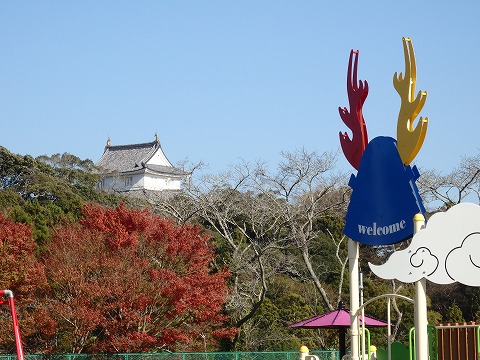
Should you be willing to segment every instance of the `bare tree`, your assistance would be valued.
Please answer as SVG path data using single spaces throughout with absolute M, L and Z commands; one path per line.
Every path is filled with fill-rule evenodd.
M 278 233 L 281 228 L 280 215 L 271 210 L 279 207 L 271 204 L 275 200 L 252 191 L 251 184 L 253 180 L 249 164 L 242 164 L 224 173 L 216 175 L 206 174 L 199 174 L 187 184 L 183 194 L 176 194 L 172 196 L 162 195 L 162 199 L 157 198 L 157 205 L 163 212 L 175 217 L 179 221 L 198 221 L 223 239 L 228 249 L 228 265 L 231 272 L 233 281 L 232 292 L 227 304 L 227 310 L 236 327 L 240 328 L 256 314 L 264 300 L 267 289 L 267 281 L 273 275 L 278 273 L 280 268 L 288 266 L 288 261 L 277 261 L 283 257 L 278 254 L 282 246 L 278 242 Z M 235 346 L 236 338 L 230 347 Z
M 339 277 L 340 279 L 339 284 L 337 290 L 337 303 L 341 302 L 342 296 L 342 292 L 344 277 L 348 262 L 348 253 L 343 255 L 341 251 L 343 243 L 343 248 L 348 240 L 346 236 L 344 235 L 337 241 L 331 231 L 327 229 L 328 234 L 334 244 L 336 248 L 336 252 L 335 255 L 341 269 Z
M 303 150 L 292 153 L 283 153 L 284 160 L 279 164 L 277 173 L 270 174 L 262 165 L 258 166 L 255 172 L 254 184 L 255 190 L 267 196 L 280 200 L 274 203 L 280 207 L 274 210 L 282 215 L 282 219 L 287 230 L 282 233 L 283 243 L 288 243 L 298 249 L 309 275 L 322 297 L 325 307 L 331 310 L 335 309 L 312 264 L 310 253 L 310 249 L 319 234 L 314 225 L 316 219 L 329 212 L 344 213 L 349 195 L 349 190 L 344 183 L 345 175 L 333 173 L 336 157 L 335 153 L 325 153 L 319 156 L 315 153 L 309 153 Z
M 459 165 L 453 171 L 446 175 L 443 175 L 439 172 L 435 170 L 422 170 L 422 175 L 418 181 L 420 193 L 425 203 L 435 210 L 446 210 L 454 205 L 466 200 L 478 203 L 480 202 L 480 154 L 469 157 L 463 157 Z
M 283 153 L 283 161 L 273 170 L 260 162 L 254 164 L 242 163 L 221 174 L 215 175 L 198 172 L 192 174 L 182 193 L 158 195 L 153 201 L 158 210 L 175 218 L 180 222 L 198 221 L 223 239 L 228 251 L 228 265 L 232 275 L 232 293 L 228 301 L 227 309 L 235 325 L 241 328 L 257 313 L 265 298 L 270 277 L 280 273 L 297 274 L 301 277 L 304 272 L 292 259 L 299 254 L 308 275 L 308 279 L 314 283 L 326 308 L 333 309 L 328 292 L 318 275 L 321 264 L 314 264 L 310 251 L 319 234 L 315 224 L 320 217 L 334 213 L 344 214 L 350 191 L 345 184 L 346 176 L 334 173 L 336 155 L 332 153 L 317 154 L 301 150 L 291 153 Z M 344 267 L 347 263 L 338 257 L 340 267 Z M 338 241 L 336 245 L 338 250 L 343 242 Z M 230 348 L 235 346 L 235 339 Z

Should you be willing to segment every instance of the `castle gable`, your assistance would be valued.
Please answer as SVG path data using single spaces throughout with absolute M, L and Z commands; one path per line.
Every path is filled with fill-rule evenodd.
M 145 167 L 145 163 L 149 161 L 158 151 L 163 153 L 158 142 L 154 140 L 154 142 L 138 144 L 114 146 L 109 145 L 108 143 L 102 156 L 96 165 L 101 168 L 109 171 L 124 172 L 134 171 Z M 162 165 L 167 166 L 172 164 L 168 163 Z
M 157 136 L 156 135 L 155 141 L 146 143 L 125 145 L 112 146 L 109 138 L 103 154 L 96 165 L 102 175 L 103 179 L 99 187 L 121 191 L 139 190 L 143 189 L 159 191 L 169 189 L 173 190 L 180 189 L 180 183 L 181 179 L 189 175 L 190 173 L 173 166 L 164 154 Z

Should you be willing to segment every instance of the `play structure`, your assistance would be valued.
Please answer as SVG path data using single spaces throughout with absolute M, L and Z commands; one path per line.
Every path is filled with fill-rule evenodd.
M 369 92 L 369 87 L 367 81 L 358 80 L 358 51 L 351 50 L 347 72 L 347 91 L 349 102 L 349 109 L 339 107 L 339 113 L 342 120 L 352 133 L 340 132 L 340 143 L 346 159 L 357 171 L 356 175 L 352 174 L 349 182 L 352 192 L 345 220 L 344 232 L 349 238 L 348 249 L 350 284 L 350 305 L 352 320 L 350 328 L 351 350 L 350 358 L 354 360 L 359 359 L 359 344 L 358 317 L 353 316 L 359 307 L 359 243 L 376 246 L 394 244 L 408 239 L 425 224 L 425 210 L 416 183 L 420 175 L 416 166 L 410 166 L 423 144 L 428 126 L 428 118 L 421 118 L 414 124 L 426 101 L 427 92 L 419 91 L 416 95 L 416 62 L 411 38 L 403 37 L 403 44 L 405 67 L 404 73 L 394 73 L 393 84 L 401 100 L 397 123 L 397 139 L 381 136 L 369 141 L 362 109 Z M 416 357 L 419 360 L 428 360 L 425 278 L 416 281 L 415 315 Z M 418 215 L 417 221 L 411 220 Z
M 472 323 L 429 325 L 427 326 L 428 336 L 428 360 L 478 360 L 480 357 L 480 325 L 473 322 Z M 398 341 L 394 342 L 391 341 L 390 325 L 390 311 L 391 301 L 395 298 L 404 300 L 414 305 L 414 300 L 398 294 L 384 294 L 371 299 L 361 306 L 354 315 L 361 319 L 364 308 L 372 302 L 383 299 L 387 299 L 387 322 L 389 325 L 387 328 L 387 348 L 378 348 L 372 345 L 372 341 L 368 327 L 360 326 L 359 330 L 361 346 L 359 354 L 366 354 L 360 359 L 383 360 L 412 360 L 416 359 L 415 328 L 411 328 L 409 333 L 407 346 Z M 346 355 L 343 359 L 350 359 L 350 355 Z
M 350 296 L 350 353 L 346 354 L 342 344 L 340 351 L 342 359 L 357 360 L 373 357 L 378 360 L 468 360 L 480 358 L 480 327 L 475 324 L 431 326 L 427 322 L 426 280 L 439 284 L 449 284 L 455 282 L 470 286 L 480 286 L 480 206 L 466 203 L 457 204 L 445 212 L 433 214 L 426 225 L 425 209 L 416 184 L 420 174 L 416 166 L 410 165 L 419 152 L 424 142 L 429 122 L 427 117 L 416 120 L 427 99 L 427 91 L 416 91 L 417 71 L 412 39 L 404 37 L 402 41 L 405 65 L 404 71 L 393 75 L 393 85 L 400 97 L 400 106 L 397 122 L 397 139 L 381 136 L 369 141 L 366 124 L 363 114 L 363 106 L 369 93 L 368 81 L 358 79 L 359 50 L 351 50 L 348 65 L 346 82 L 349 107 L 339 107 L 340 118 L 352 133 L 343 132 L 339 134 L 341 147 L 346 158 L 358 173 L 352 174 L 349 182 L 352 192 L 345 219 L 344 234 L 348 236 L 348 253 Z M 409 333 L 408 348 L 400 344 L 391 342 L 390 325 L 390 301 L 392 297 L 402 297 L 396 294 L 381 295 L 388 299 L 387 314 L 388 348 L 371 352 L 369 332 L 365 324 L 364 307 L 378 298 L 360 302 L 359 245 L 378 246 L 397 244 L 411 239 L 407 248 L 399 251 L 394 251 L 384 264 L 369 264 L 371 271 L 380 278 L 415 284 L 415 299 L 406 299 L 414 306 L 414 326 Z M 293 325 L 308 327 L 303 322 Z
M 447 359 L 439 350 L 439 343 L 444 344 L 437 335 L 445 330 L 427 325 L 426 280 L 439 284 L 461 283 L 470 286 L 480 286 L 480 206 L 473 204 L 457 204 L 445 212 L 433 215 L 426 226 L 425 211 L 416 183 L 420 175 L 417 168 L 410 165 L 422 147 L 429 123 L 427 117 L 416 120 L 426 101 L 427 92 L 415 90 L 417 77 L 416 61 L 411 39 L 403 37 L 405 68 L 403 72 L 393 74 L 393 84 L 401 100 L 397 123 L 397 139 L 379 136 L 369 141 L 362 109 L 369 92 L 368 81 L 357 80 L 359 51 L 351 50 L 347 72 L 347 89 L 349 108 L 339 108 L 340 118 L 351 131 L 351 136 L 346 132 L 340 132 L 340 143 L 346 159 L 358 172 L 352 175 L 349 182 L 352 192 L 345 220 L 344 232 L 349 238 L 348 246 L 350 293 L 350 340 L 351 352 L 345 358 L 356 360 L 370 356 L 370 349 L 366 347 L 367 329 L 360 330 L 360 317 L 366 304 L 360 304 L 359 267 L 359 244 L 378 246 L 394 244 L 412 239 L 407 249 L 393 252 L 385 264 L 369 264 L 373 273 L 383 279 L 396 279 L 403 282 L 415 284 L 415 296 L 413 300 L 415 325 L 410 334 L 409 349 L 404 351 L 397 345 L 390 343 L 390 333 L 387 352 L 377 351 L 377 359 L 400 360 L 412 359 L 421 360 Z M 458 359 L 468 360 L 467 353 L 459 350 L 460 357 L 454 357 L 452 351 L 448 360 Z M 476 336 L 476 341 L 472 341 L 474 353 L 478 352 L 478 333 L 473 332 Z
M 350 326 L 350 315 L 343 302 L 340 301 L 337 309 L 299 322 L 291 325 L 290 328 L 319 329 L 334 329 L 338 331 L 339 345 L 339 355 L 341 359 L 346 353 L 346 334 L 347 330 Z M 359 318 L 359 322 L 364 330 L 367 327 L 385 327 L 390 325 L 382 321 L 366 316 L 362 312 L 362 316 Z
M 375 301 L 385 299 L 387 300 L 387 348 L 385 349 L 375 347 L 373 352 L 369 329 L 362 325 L 358 330 L 360 337 L 360 354 L 366 354 L 361 359 L 384 360 L 412 360 L 416 359 L 415 354 L 415 328 L 410 329 L 408 342 L 409 346 L 407 347 L 400 342 L 392 342 L 391 325 L 391 303 L 394 298 L 404 300 L 414 305 L 414 300 L 405 296 L 397 294 L 384 294 L 370 299 L 361 306 L 353 316 L 359 318 L 359 324 L 362 317 L 366 306 Z M 429 349 L 429 360 L 438 360 L 437 352 L 438 346 L 436 328 L 432 326 L 428 327 Z M 345 359 L 351 358 L 346 355 Z

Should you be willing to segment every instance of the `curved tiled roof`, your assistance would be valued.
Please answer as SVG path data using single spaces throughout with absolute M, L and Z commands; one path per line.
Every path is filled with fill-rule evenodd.
M 138 170 L 140 168 L 144 167 L 144 163 L 150 159 L 155 154 L 156 150 L 160 147 L 158 141 L 140 144 L 113 146 L 107 145 L 103 154 L 99 161 L 95 165 L 99 167 L 111 171 L 115 171 L 122 172 Z
M 146 167 L 147 169 L 152 171 L 155 172 L 169 174 L 174 175 L 178 175 L 183 176 L 188 174 L 191 173 L 178 168 L 159 165 L 153 165 L 147 164 Z
M 147 163 L 159 150 L 166 159 L 166 158 L 158 140 L 151 142 L 138 144 L 111 146 L 108 141 L 104 152 L 100 159 L 95 165 L 102 170 L 106 170 L 109 172 L 121 172 L 119 173 L 137 171 L 143 169 L 147 169 L 153 172 L 174 175 L 186 175 L 189 173 L 171 166 L 147 164 Z M 170 163 L 167 158 L 167 162 Z

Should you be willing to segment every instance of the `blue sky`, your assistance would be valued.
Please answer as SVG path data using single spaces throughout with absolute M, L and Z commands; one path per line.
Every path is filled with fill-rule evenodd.
M 98 161 L 108 138 L 115 145 L 152 141 L 157 131 L 167 157 L 174 163 L 185 160 L 208 163 L 212 172 L 221 171 L 243 159 L 250 162 L 262 160 L 276 165 L 280 152 L 304 148 L 318 153 L 339 149 L 338 132 L 348 130 L 338 115 L 338 107 L 348 105 L 345 83 L 349 51 L 359 49 L 359 78 L 369 82 L 370 90 L 363 109 L 370 139 L 377 136 L 395 136 L 400 99 L 391 82 L 394 72 L 404 70 L 402 36 L 412 37 L 417 63 L 417 90 L 428 90 L 428 98 L 421 115 L 429 117 L 430 122 L 426 140 L 415 162 L 422 167 L 449 172 L 459 163 L 461 157 L 478 154 L 479 111 L 479 71 L 480 1 L 404 1 L 400 2 L 380 1 L 215 1 L 63 1 L 45 1 L 0 1 L 0 144 L 15 153 L 35 156 L 65 152 Z M 340 152 L 338 166 L 349 171 L 354 171 Z

